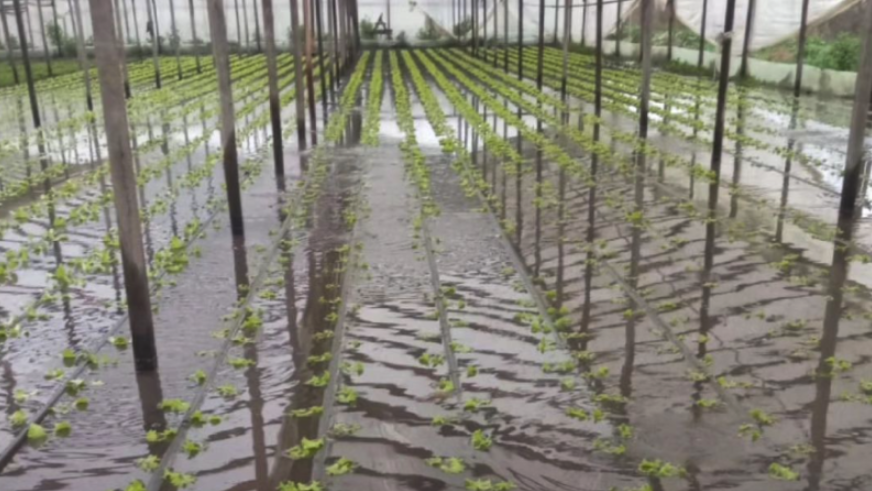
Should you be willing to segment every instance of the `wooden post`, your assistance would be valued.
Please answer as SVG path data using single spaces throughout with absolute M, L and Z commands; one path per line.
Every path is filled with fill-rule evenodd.
M 798 43 L 796 65 L 796 72 L 793 95 L 795 100 L 794 103 L 798 103 L 798 99 L 801 94 L 801 90 L 804 64 L 807 33 L 807 25 L 809 5 L 809 0 L 804 0 L 802 5 L 801 20 Z
M 242 52 L 243 41 L 242 36 L 242 29 L 240 13 L 239 4 L 239 0 L 234 0 L 234 6 L 236 29 L 237 50 L 237 54 L 241 54 Z
M 207 4 L 215 65 L 221 102 L 221 140 L 223 156 L 223 163 L 228 200 L 231 230 L 234 237 L 244 236 L 244 230 L 240 190 L 234 109 L 225 14 L 223 0 L 207 0 Z
M 51 0 L 51 5 L 53 22 L 56 26 L 60 26 L 59 21 L 56 3 L 56 0 Z M 62 44 L 63 44 L 61 39 L 56 39 L 57 45 L 57 57 L 60 58 L 63 56 L 62 48 Z M 59 31 L 55 31 L 56 33 Z
M 311 6 L 311 0 L 303 0 L 305 45 L 306 79 L 306 94 L 309 106 L 311 141 L 313 145 L 317 145 L 317 131 L 316 108 L 312 58 L 313 46 L 312 34 L 313 14 Z
M 554 31 L 553 42 L 555 45 L 558 41 L 559 19 L 559 1 L 555 0 L 554 9 Z
M 145 0 L 147 9 L 148 21 L 152 27 L 151 37 L 152 47 L 152 55 L 155 74 L 155 86 L 158 90 L 162 87 L 160 68 L 158 56 L 159 56 L 159 37 L 156 28 L 156 19 L 153 11 L 151 7 L 151 2 L 155 0 Z
M 291 12 L 291 28 L 293 41 L 294 61 L 294 71 L 296 120 L 299 150 L 306 150 L 306 132 L 305 109 L 305 95 L 303 81 L 303 68 L 302 47 L 303 41 L 300 35 L 299 20 L 299 9 L 298 0 L 290 0 Z
M 735 8 L 736 0 L 727 0 L 726 15 L 721 47 L 721 61 L 716 112 L 711 165 L 710 169 L 713 175 L 709 183 L 708 210 L 708 219 L 706 223 L 706 237 L 704 267 L 704 271 L 711 271 L 713 265 L 715 232 L 716 225 L 720 172 L 723 149 L 723 141 L 725 129 L 725 117 L 730 71 L 732 36 L 734 26 Z
M 47 72 L 49 77 L 53 77 L 53 69 L 51 61 L 51 55 L 45 32 L 45 21 L 41 3 L 37 0 L 36 5 L 40 28 L 41 42 L 42 40 L 44 60 L 47 65 Z
M 83 76 L 85 84 L 86 94 L 86 101 L 88 110 L 93 112 L 93 102 L 89 64 L 85 47 L 83 25 L 79 0 L 72 0 L 74 8 L 74 15 L 75 17 L 73 22 L 76 27 L 77 52 L 80 68 L 83 72 Z
M 278 85 L 278 74 L 276 56 L 276 49 L 272 0 L 262 0 L 263 4 L 264 26 L 266 50 L 266 58 L 268 73 L 269 97 L 269 103 L 271 119 L 273 153 L 276 179 L 283 184 L 285 172 L 284 167 L 280 96 Z
M 697 66 L 700 70 L 702 68 L 704 60 L 704 55 L 706 39 L 705 40 L 706 32 L 706 28 L 708 9 L 708 0 L 703 0 L 703 5 L 701 22 L 700 35 L 699 49 L 698 54 L 698 61 Z
M 197 72 L 198 74 L 202 74 L 202 69 L 200 55 L 200 47 L 197 43 L 198 38 L 197 35 L 195 17 L 195 12 L 193 0 L 188 0 L 189 5 L 190 19 L 190 23 L 192 35 L 192 44 L 194 47 Z
M 152 0 L 151 7 L 153 10 L 154 23 L 153 26 L 157 46 L 158 56 L 163 54 L 162 42 L 160 32 L 160 20 L 159 20 L 156 2 L 158 0 Z
M 345 11 L 345 4 L 344 0 L 332 0 L 335 2 L 334 7 L 336 17 L 335 21 L 337 25 L 338 39 L 337 47 L 338 51 L 337 59 L 338 65 L 338 75 L 334 78 L 338 81 L 345 68 L 347 55 L 346 43 L 347 35 L 347 27 Z
M 133 169 L 128 118 L 123 86 L 121 59 L 117 47 L 112 13 L 113 9 L 112 0 L 90 0 L 91 17 L 94 28 L 94 42 L 109 155 L 111 177 L 114 191 L 113 195 L 118 219 L 121 253 L 136 370 L 140 372 L 153 371 L 157 366 L 157 358 L 147 272 L 142 240 L 142 233 L 136 193 L 137 186 L 135 173 Z
M 754 23 L 755 15 L 755 8 L 756 0 L 749 0 L 745 28 L 745 34 L 744 39 L 741 65 L 740 70 L 740 79 L 746 79 L 748 75 L 748 58 L 750 50 L 750 45 Z
M 131 32 L 129 18 L 129 12 L 127 4 L 127 0 L 121 0 L 121 4 L 124 20 L 124 35 L 121 40 L 121 45 L 126 48 L 128 42 L 131 38 L 130 33 Z M 52 0 L 52 1 L 54 5 L 54 0 Z
M 588 9 L 587 0 L 582 0 L 583 7 L 582 16 L 581 42 L 581 46 L 586 46 L 586 35 L 587 17 L 587 13 Z
M 171 18 L 170 35 L 171 44 L 175 40 L 174 54 L 176 59 L 177 71 L 177 76 L 179 80 L 183 80 L 182 68 L 180 58 L 180 53 L 181 37 L 176 25 L 174 0 L 169 0 L 170 14 Z
M 640 92 L 639 121 L 639 138 L 647 145 L 647 140 L 649 120 L 649 103 L 652 65 L 651 52 L 651 45 L 653 32 L 654 0 L 641 0 L 641 43 L 642 77 Z M 641 180 L 646 168 L 646 155 L 643 151 L 637 153 L 636 179 Z M 641 192 L 637 185 L 637 194 Z
M 12 47 L 11 37 L 11 33 L 9 29 L 8 22 L 5 13 L 4 14 L 3 0 L 0 0 L 0 22 L 1 20 L 5 36 L 5 43 L 8 56 L 8 61 L 12 69 L 14 84 L 17 85 L 20 83 L 19 75 L 15 61 L 14 50 Z

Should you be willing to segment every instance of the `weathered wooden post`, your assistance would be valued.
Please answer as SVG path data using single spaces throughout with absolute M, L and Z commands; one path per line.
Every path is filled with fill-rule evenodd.
M 244 232 L 239 176 L 234 107 L 233 101 L 226 22 L 223 0 L 207 0 L 207 5 L 212 42 L 214 61 L 217 75 L 221 104 L 221 140 L 223 156 L 223 163 L 228 200 L 231 231 L 234 237 L 242 236 Z
M 138 208 L 136 176 L 133 169 L 128 118 L 123 86 L 123 61 L 119 56 L 112 14 L 113 10 L 112 0 L 90 0 L 91 19 L 94 30 L 94 43 L 109 156 L 113 195 L 118 221 L 122 262 L 136 370 L 142 372 L 152 371 L 158 366 L 146 264 L 142 240 L 142 230 Z
M 711 167 L 712 177 L 709 184 L 708 209 L 708 218 L 706 222 L 706 236 L 704 266 L 706 272 L 711 271 L 713 265 L 715 232 L 717 217 L 718 198 L 725 126 L 725 117 L 730 71 L 732 39 L 734 25 L 735 9 L 736 0 L 728 0 L 721 46 L 721 61 L 713 141 Z M 703 280 L 708 283 L 708 278 Z
M 300 36 L 301 32 L 299 24 L 299 9 L 298 0 L 290 0 L 291 14 L 291 29 L 293 42 L 294 62 L 295 103 L 296 113 L 296 120 L 299 150 L 306 150 L 305 96 L 303 81 L 303 68 L 302 49 L 303 41 Z
M 748 60 L 750 49 L 750 45 L 752 37 L 752 32 L 754 27 L 755 13 L 755 8 L 756 0 L 749 0 L 745 26 L 745 33 L 743 45 L 742 58 L 740 70 L 740 79 L 746 79 L 748 75 Z
M 276 49 L 272 0 L 263 0 L 264 27 L 266 50 L 266 59 L 268 72 L 269 102 L 271 120 L 274 166 L 277 181 L 283 181 L 285 176 L 283 156 L 283 145 L 281 115 L 280 95 L 278 85 L 278 79 L 276 55 Z

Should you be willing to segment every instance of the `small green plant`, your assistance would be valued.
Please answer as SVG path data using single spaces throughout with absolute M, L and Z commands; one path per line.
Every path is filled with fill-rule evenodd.
M 330 465 L 326 468 L 326 471 L 329 476 L 340 476 L 348 474 L 354 471 L 356 464 L 349 459 L 342 457 L 334 463 Z
M 668 462 L 664 462 L 658 459 L 656 460 L 652 460 L 644 459 L 638 468 L 640 473 L 649 477 L 662 479 L 677 476 L 680 472 L 679 468 Z
M 290 449 L 286 452 L 289 457 L 294 460 L 300 460 L 310 458 L 314 456 L 319 451 L 324 447 L 325 443 L 323 439 L 310 440 L 304 436 L 300 444 Z
M 353 388 L 345 386 L 338 392 L 336 397 L 338 402 L 341 404 L 352 406 L 356 405 L 358 398 L 358 394 Z
M 437 468 L 449 474 L 459 474 L 464 472 L 466 467 L 464 462 L 462 459 L 454 457 L 434 457 L 425 460 L 425 462 L 429 465 Z
M 795 481 L 799 481 L 799 474 L 791 469 L 792 468 L 776 463 L 772 463 L 768 469 L 769 476 L 776 480 Z
M 472 434 L 471 441 L 473 448 L 480 451 L 488 451 L 493 444 L 492 438 L 486 435 L 482 429 L 478 429 Z
M 170 483 L 173 486 L 179 489 L 183 489 L 193 485 L 196 481 L 196 477 L 190 474 L 186 474 L 172 471 L 173 470 L 167 470 L 164 474 L 164 479 Z
M 279 484 L 278 487 L 278 491 L 324 491 L 324 487 L 318 481 L 314 481 L 308 484 L 287 481 Z

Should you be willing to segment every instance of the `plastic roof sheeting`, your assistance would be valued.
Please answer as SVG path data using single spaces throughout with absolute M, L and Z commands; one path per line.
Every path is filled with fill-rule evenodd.
M 803 0 L 756 0 L 754 21 L 750 47 L 752 51 L 775 45 L 797 34 L 800 29 Z M 809 0 L 808 25 L 821 22 L 858 3 L 861 0 Z M 699 33 L 702 20 L 703 0 L 675 0 L 676 18 L 695 31 Z M 715 42 L 723 32 L 727 0 L 708 0 L 708 11 L 706 17 L 706 38 Z M 749 0 L 737 0 L 734 26 L 733 39 L 744 39 Z M 665 9 L 668 0 L 657 0 L 659 5 Z

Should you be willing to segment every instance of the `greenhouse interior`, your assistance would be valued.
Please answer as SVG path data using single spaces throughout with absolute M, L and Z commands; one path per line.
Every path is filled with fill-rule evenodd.
M 872 485 L 872 320 L 872 0 L 0 0 L 0 485 L 1 491 L 712 491 L 867 491 Z

